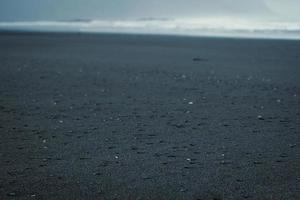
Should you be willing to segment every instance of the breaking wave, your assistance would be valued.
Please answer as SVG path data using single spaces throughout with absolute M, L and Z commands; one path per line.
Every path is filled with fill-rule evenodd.
M 68 31 L 75 32 L 124 33 L 160 34 L 188 35 L 199 36 L 210 36 L 233 37 L 267 38 L 275 38 L 300 39 L 300 23 L 294 22 L 264 21 L 260 21 L 228 18 L 214 18 L 180 19 L 166 19 L 144 18 L 143 19 L 131 20 L 83 20 L 61 21 L 34 21 L 12 22 L 0 22 L 0 29 L 5 30 L 45 31 Z

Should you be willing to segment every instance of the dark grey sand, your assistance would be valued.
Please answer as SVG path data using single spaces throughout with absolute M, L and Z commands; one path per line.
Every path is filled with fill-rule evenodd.
M 0 199 L 171 199 L 205 200 L 252 199 L 300 200 L 300 41 L 253 40 L 124 35 L 1 33 L 0 40 Z

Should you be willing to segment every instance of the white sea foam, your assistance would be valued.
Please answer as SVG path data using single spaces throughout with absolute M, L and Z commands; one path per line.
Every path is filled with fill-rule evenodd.
M 150 19 L 126 20 L 86 20 L 64 21 L 41 21 L 7 22 L 0 22 L 0 29 L 15 30 L 59 31 L 93 32 L 131 33 L 167 34 L 189 35 L 200 36 L 218 36 L 241 37 L 275 38 L 283 38 L 300 39 L 300 23 L 296 22 L 272 21 L 259 21 L 242 19 L 226 18 L 211 18 L 167 19 L 156 19 L 148 18 Z

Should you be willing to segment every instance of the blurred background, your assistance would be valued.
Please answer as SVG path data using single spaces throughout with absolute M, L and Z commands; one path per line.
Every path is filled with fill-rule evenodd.
M 283 37 L 300 38 L 299 34 L 300 26 L 300 4 L 298 0 L 187 0 L 154 0 L 150 1 L 142 0 L 44 0 L 28 0 L 24 1 L 16 0 L 0 0 L 0 29 L 6 29 L 70 31 L 107 32 L 153 33 L 164 34 L 213 35 L 237 35 L 255 37 Z

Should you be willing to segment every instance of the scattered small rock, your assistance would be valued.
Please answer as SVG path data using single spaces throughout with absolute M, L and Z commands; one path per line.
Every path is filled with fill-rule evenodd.
M 200 62 L 207 61 L 207 59 L 196 57 L 192 59 L 194 60 L 192 61 L 196 62 Z
M 289 147 L 292 148 L 296 147 L 296 144 L 290 144 Z
M 262 164 L 262 162 L 258 161 L 254 161 L 253 163 L 257 165 L 260 164 Z
M 220 164 L 225 165 L 231 164 L 231 162 L 230 161 L 222 160 L 220 163 Z
M 180 192 L 186 192 L 188 190 L 184 188 L 182 188 L 181 187 Z
M 174 126 L 178 128 L 184 128 L 184 125 L 182 124 L 175 124 Z
M 262 115 L 258 115 L 257 118 L 260 120 L 264 120 L 263 116 Z
M 142 178 L 143 179 L 145 180 L 150 179 L 150 177 L 146 175 L 143 175 L 141 176 Z
M 12 197 L 17 195 L 16 194 L 15 192 L 11 192 L 6 195 Z

